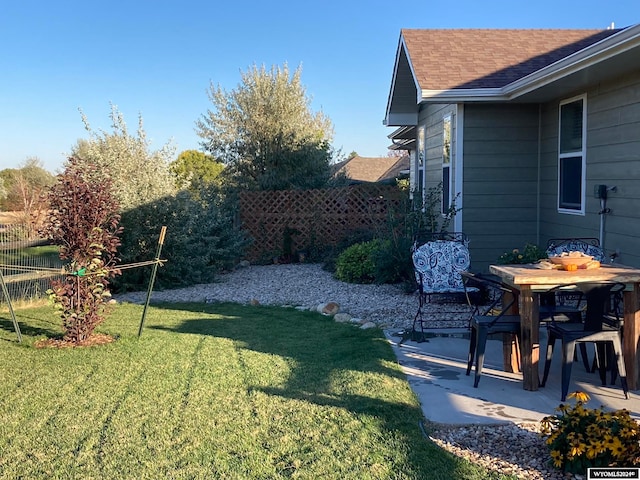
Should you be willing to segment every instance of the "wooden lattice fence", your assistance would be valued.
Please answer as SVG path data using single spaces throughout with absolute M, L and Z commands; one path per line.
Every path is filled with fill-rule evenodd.
M 328 247 L 336 244 L 354 233 L 364 231 L 372 231 L 387 227 L 392 216 L 401 215 L 405 212 L 406 193 L 401 192 L 396 186 L 371 184 L 364 184 L 346 187 L 323 189 L 252 192 L 243 192 L 240 196 L 240 220 L 243 228 L 253 241 L 247 256 L 250 261 L 268 261 L 275 258 L 286 258 L 300 251 Z

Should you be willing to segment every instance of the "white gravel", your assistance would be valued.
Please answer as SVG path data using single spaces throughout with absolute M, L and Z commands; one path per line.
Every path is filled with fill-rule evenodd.
M 349 314 L 353 317 L 372 322 L 383 328 L 405 328 L 411 326 L 418 307 L 418 298 L 416 293 L 408 294 L 398 285 L 367 285 L 346 283 L 336 280 L 331 273 L 323 270 L 319 264 L 285 264 L 283 265 L 251 266 L 238 269 L 228 274 L 220 275 L 216 283 L 202 284 L 180 289 L 152 292 L 151 303 L 180 301 L 195 302 L 235 302 L 244 304 L 285 305 L 315 309 L 320 303 L 335 302 L 340 305 L 340 312 Z M 115 296 L 115 300 L 136 303 L 144 303 L 147 292 L 134 292 Z M 437 304 L 427 305 L 425 310 L 427 318 L 431 318 L 430 312 L 434 313 L 441 307 Z M 433 326 L 466 326 L 466 319 L 461 323 L 433 324 Z M 468 308 L 464 305 L 448 305 L 452 308 L 467 312 Z M 434 316 L 433 322 L 440 322 Z

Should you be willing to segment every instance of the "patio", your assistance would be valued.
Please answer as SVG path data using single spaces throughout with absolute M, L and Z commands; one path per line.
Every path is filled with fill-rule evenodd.
M 413 390 L 419 398 L 425 418 L 433 422 L 453 425 L 474 424 L 537 423 L 545 416 L 553 414 L 560 403 L 561 393 L 560 377 L 561 369 L 561 349 L 556 347 L 547 385 L 533 392 L 523 389 L 522 373 L 503 372 L 502 340 L 496 339 L 488 342 L 483 372 L 478 388 L 473 388 L 473 370 L 469 378 L 465 374 L 469 343 L 467 329 L 435 329 L 428 332 L 428 342 L 405 341 L 400 347 L 396 330 L 385 330 L 385 336 L 389 341 L 402 367 Z M 640 418 L 640 394 L 636 391 L 630 391 L 628 401 L 624 398 L 619 379 L 616 385 L 601 386 L 597 373 L 588 373 L 581 362 L 574 362 L 569 392 L 579 390 L 587 393 L 592 398 L 586 405 L 591 408 L 603 407 L 608 410 L 627 409 L 634 418 Z M 546 328 L 540 328 L 541 349 L 546 347 Z M 541 378 L 543 364 L 538 366 Z

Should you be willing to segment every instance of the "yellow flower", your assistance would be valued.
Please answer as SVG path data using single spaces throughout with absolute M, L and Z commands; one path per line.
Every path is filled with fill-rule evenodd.
M 618 456 L 625 452 L 625 448 L 619 438 L 615 437 L 614 437 L 610 443 L 608 445 L 609 450 L 611 451 L 614 456 Z
M 551 458 L 552 456 L 553 463 L 556 468 L 558 468 L 562 467 L 563 461 L 563 456 L 561 452 L 557 450 L 554 450 L 550 452 Z
M 579 402 L 587 402 L 590 400 L 590 396 L 587 393 L 579 391 L 575 391 L 577 392 L 568 393 L 567 398 L 574 398 Z
M 596 446 L 593 444 L 591 444 L 587 449 L 586 455 L 588 459 L 593 459 L 597 456 L 599 452 L 597 446 Z

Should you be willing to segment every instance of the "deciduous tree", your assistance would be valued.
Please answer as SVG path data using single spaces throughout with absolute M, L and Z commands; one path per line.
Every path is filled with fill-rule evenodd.
M 179 188 L 185 188 L 196 194 L 204 187 L 208 185 L 220 183 L 220 175 L 225 166 L 220 162 L 216 161 L 214 157 L 198 150 L 187 150 L 180 153 L 177 159 L 170 163 L 170 170 L 175 176 Z
M 112 132 L 93 131 L 85 115 L 81 112 L 82 120 L 89 135 L 89 139 L 80 139 L 72 150 L 72 156 L 92 164 L 112 179 L 113 185 L 113 193 L 124 211 L 175 193 L 175 178 L 169 170 L 169 164 L 175 153 L 173 146 L 168 142 L 160 150 L 152 150 L 143 126 L 143 118 L 139 115 L 137 131 L 135 135 L 129 132 L 123 116 L 115 105 L 111 105 Z
M 211 83 L 208 96 L 214 106 L 196 122 L 196 130 L 201 139 L 203 148 L 226 164 L 238 184 L 249 188 L 264 189 L 311 188 L 323 186 L 330 177 L 330 166 L 332 151 L 330 144 L 333 134 L 332 122 L 321 112 L 311 112 L 310 101 L 301 82 L 301 67 L 291 74 L 286 64 L 282 67 L 272 67 L 270 71 L 254 66 L 246 72 L 241 72 L 241 82 L 235 90 L 228 91 Z
M 60 174 L 48 195 L 50 210 L 41 233 L 60 247 L 60 259 L 69 261 L 70 272 L 64 280 L 54 281 L 49 293 L 62 318 L 66 342 L 82 343 L 90 337 L 96 327 L 104 320 L 105 298 L 110 296 L 108 289 L 109 281 L 117 272 L 113 268 L 117 260 L 116 254 L 120 244 L 119 207 L 112 193 L 110 179 L 97 170 L 96 166 L 73 157 L 68 160 L 64 173 Z
M 43 199 L 47 190 L 55 182 L 55 177 L 44 168 L 42 162 L 36 157 L 29 157 L 16 169 L 6 169 L 0 172 L 0 178 L 4 185 L 4 199 L 2 203 L 3 210 L 20 212 L 21 221 L 28 227 L 27 232 L 34 232 L 42 219 L 42 215 L 46 208 L 46 203 Z

